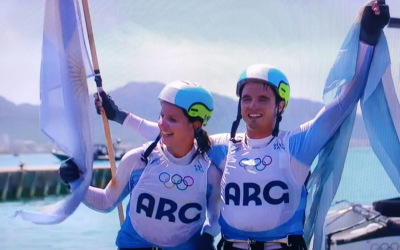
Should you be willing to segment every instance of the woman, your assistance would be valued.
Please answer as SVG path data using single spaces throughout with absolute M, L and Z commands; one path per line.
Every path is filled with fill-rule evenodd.
M 210 118 L 213 110 L 213 99 L 210 93 L 198 85 L 183 81 L 176 81 L 167 85 L 160 94 L 161 110 L 158 123 L 160 134 L 155 141 L 127 152 L 122 159 L 117 169 L 115 178 L 116 184 L 109 183 L 105 189 L 90 187 L 83 203 L 94 210 L 102 212 L 110 212 L 130 194 L 130 199 L 126 212 L 127 216 L 117 236 L 116 244 L 120 250 L 135 249 L 172 249 L 176 250 L 197 249 L 213 249 L 213 239 L 219 232 L 218 222 L 221 172 L 213 165 L 206 154 L 210 147 L 210 141 L 207 134 L 202 128 Z M 60 177 L 67 183 L 79 179 L 78 168 L 71 159 L 60 166 Z

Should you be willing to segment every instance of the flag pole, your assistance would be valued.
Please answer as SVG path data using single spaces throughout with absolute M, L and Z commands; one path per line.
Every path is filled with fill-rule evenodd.
M 82 0 L 83 6 L 86 25 L 87 31 L 88 33 L 88 37 L 92 59 L 93 66 L 95 75 L 100 76 L 100 72 L 98 62 L 95 46 L 94 38 L 93 33 L 90 16 L 89 8 L 87 0 Z M 105 113 L 102 111 L 101 113 L 102 117 L 104 130 L 107 144 L 107 148 L 111 170 L 112 175 L 111 184 L 115 185 L 116 166 L 113 146 L 111 136 L 109 124 Z M 123 209 L 122 204 L 118 204 L 118 211 L 120 223 L 122 224 L 124 220 L 124 213 Z M 100 93 L 103 89 L 101 84 L 97 85 L 98 97 L 100 99 Z

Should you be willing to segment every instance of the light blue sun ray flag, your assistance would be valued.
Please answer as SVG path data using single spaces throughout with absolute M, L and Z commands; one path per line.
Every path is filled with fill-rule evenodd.
M 386 38 L 383 33 L 378 43 L 374 48 L 374 53 L 370 68 L 366 86 L 363 94 L 360 100 L 363 118 L 372 148 L 396 188 L 400 193 L 400 157 L 398 157 L 400 150 L 400 107 L 393 83 L 389 50 Z M 314 235 L 313 249 L 324 249 L 325 240 L 323 230 L 325 218 L 335 196 L 341 178 L 355 119 L 357 106 L 346 119 L 332 138 L 320 153 L 318 159 L 318 163 L 310 178 L 307 187 L 309 193 L 307 205 L 305 232 L 305 241 L 310 244 Z M 335 97 L 339 95 L 342 87 L 353 79 L 355 72 L 358 53 L 361 13 L 360 14 L 347 36 L 342 46 L 336 61 L 331 70 L 326 82 L 323 96 L 325 104 L 330 103 Z
M 41 101 L 40 112 L 40 122 L 42 132 L 60 149 L 65 152 L 68 156 L 73 157 L 83 174 L 79 180 L 71 184 L 71 195 L 56 203 L 46 207 L 40 212 L 18 210 L 15 215 L 20 216 L 25 220 L 38 224 L 54 224 L 62 222 L 75 211 L 83 199 L 92 179 L 93 165 L 93 147 L 91 126 L 89 116 L 89 94 L 87 82 L 87 77 L 92 76 L 93 72 L 85 44 L 82 27 L 81 8 L 77 0 L 47 0 L 45 6 L 44 29 L 40 78 L 40 97 Z

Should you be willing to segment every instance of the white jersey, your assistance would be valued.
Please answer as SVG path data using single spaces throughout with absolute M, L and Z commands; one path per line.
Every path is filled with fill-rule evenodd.
M 281 133 L 268 145 L 261 145 L 257 147 L 252 147 L 246 144 L 244 139 L 238 143 L 230 142 L 226 164 L 222 180 L 222 195 L 225 204 L 221 212 L 222 219 L 232 227 L 238 230 L 248 232 L 263 232 L 278 228 L 287 222 L 292 219 L 299 207 L 302 196 L 303 186 L 294 179 L 290 168 L 290 156 L 286 149 L 273 145 L 288 145 L 288 138 L 285 133 Z M 298 225 L 295 230 L 302 230 L 302 218 L 299 218 Z
M 190 164 L 184 165 L 179 165 L 167 160 L 159 143 L 149 157 L 149 163 L 144 170 L 135 187 L 132 191 L 131 198 L 130 214 L 131 222 L 137 233 L 147 241 L 159 246 L 170 247 L 177 246 L 184 243 L 200 230 L 205 220 L 206 214 L 207 171 L 211 163 L 208 159 L 206 160 L 199 154 Z

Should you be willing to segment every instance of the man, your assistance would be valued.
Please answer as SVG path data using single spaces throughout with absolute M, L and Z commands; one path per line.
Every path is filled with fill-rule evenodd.
M 237 119 L 233 124 L 230 134 L 220 134 L 211 136 L 212 146 L 209 156 L 218 167 L 223 171 L 221 196 L 223 203 L 219 220 L 222 237 L 219 247 L 226 250 L 255 249 L 307 249 L 303 237 L 304 221 L 307 193 L 304 184 L 309 173 L 312 162 L 357 104 L 364 91 L 375 46 L 390 18 L 388 5 L 375 1 L 362 9 L 360 23 L 361 27 L 356 72 L 353 78 L 342 87 L 340 95 L 320 111 L 315 118 L 292 131 L 279 131 L 279 124 L 290 97 L 289 81 L 282 71 L 272 66 L 263 64 L 256 64 L 249 67 L 242 73 L 237 84 L 236 93 L 239 98 Z M 96 102 L 97 109 L 104 109 L 108 118 L 133 129 L 148 138 L 153 139 L 159 132 L 156 125 L 119 109 L 104 91 L 101 95 L 103 103 Z M 242 117 L 246 124 L 246 133 L 236 135 L 237 128 Z

